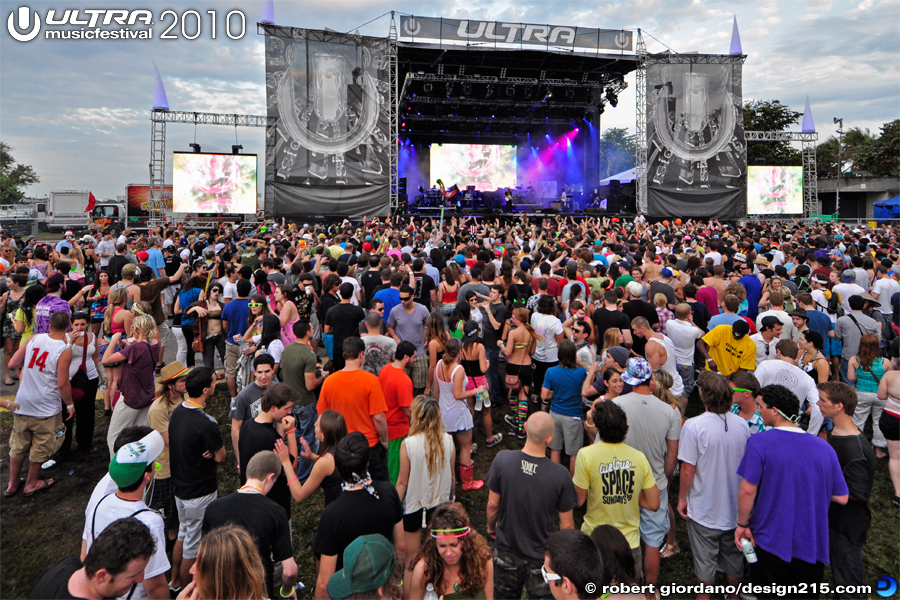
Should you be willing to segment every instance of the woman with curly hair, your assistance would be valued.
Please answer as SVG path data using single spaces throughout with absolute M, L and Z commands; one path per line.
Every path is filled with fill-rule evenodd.
M 410 598 L 423 598 L 429 583 L 433 586 L 435 593 L 446 600 L 493 600 L 493 564 L 490 550 L 484 538 L 470 526 L 469 517 L 461 504 L 453 502 L 441 505 L 436 510 L 429 527 L 429 535 L 416 559 L 411 581 Z

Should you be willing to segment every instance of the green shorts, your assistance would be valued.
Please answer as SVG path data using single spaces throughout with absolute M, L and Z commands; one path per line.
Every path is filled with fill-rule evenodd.
M 399 474 L 400 466 L 400 449 L 402 442 L 406 439 L 407 435 L 394 440 L 389 440 L 387 452 L 387 462 L 390 480 L 392 485 L 396 485 Z

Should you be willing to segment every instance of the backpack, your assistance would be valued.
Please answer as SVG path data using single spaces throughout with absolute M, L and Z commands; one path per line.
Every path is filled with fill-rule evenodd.
M 828 314 L 833 315 L 839 318 L 845 315 L 845 311 L 841 301 L 840 294 L 837 292 L 826 290 L 822 290 L 827 302 L 825 306 L 817 303 L 817 306 L 821 306 Z

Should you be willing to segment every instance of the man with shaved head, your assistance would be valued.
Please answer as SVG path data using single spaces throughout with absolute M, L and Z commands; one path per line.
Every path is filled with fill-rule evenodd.
M 528 590 L 528 598 L 551 598 L 550 590 L 540 571 L 543 561 L 543 549 L 548 538 L 555 530 L 555 513 L 559 513 L 560 529 L 574 529 L 573 509 L 577 503 L 576 491 L 566 467 L 552 462 L 546 456 L 547 447 L 553 438 L 555 423 L 549 413 L 537 412 L 529 417 L 525 425 L 526 441 L 521 451 L 505 450 L 496 455 L 486 479 L 489 495 L 487 507 L 487 530 L 496 540 L 493 551 L 494 559 L 494 595 L 499 598 L 520 598 L 524 587 Z

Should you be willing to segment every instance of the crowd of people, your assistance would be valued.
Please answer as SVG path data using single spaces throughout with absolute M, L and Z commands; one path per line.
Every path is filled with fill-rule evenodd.
M 615 598 L 603 586 L 659 583 L 660 562 L 680 552 L 674 519 L 685 520 L 697 581 L 767 585 L 821 583 L 828 564 L 840 598 L 865 597 L 863 561 L 877 460 L 886 458 L 897 508 L 900 504 L 900 249 L 896 231 L 795 223 L 648 222 L 642 217 L 520 220 L 378 218 L 337 224 L 270 223 L 253 229 L 225 225 L 210 233 L 173 225 L 144 233 L 92 231 L 49 245 L 0 233 L 0 286 L 5 386 L 19 380 L 15 401 L 0 401 L 15 413 L 6 496 L 43 492 L 57 482 L 41 473 L 59 463 L 105 455 L 92 446 L 101 389 L 111 463 L 86 505 L 81 555 L 64 557 L 40 574 L 30 598 L 287 598 L 299 590 L 297 559 L 309 561 L 308 550 L 292 547 L 291 509 L 322 489 L 324 500 L 312 551 L 316 564 L 315 598 L 468 598 Z M 486 530 L 477 532 L 458 497 L 487 488 Z M 221 497 L 217 465 L 232 460 L 240 475 L 241 489 Z M 205 410 L 217 390 L 230 396 L 229 428 Z M 494 446 L 508 448 L 482 460 Z M 817 596 L 815 586 L 796 597 Z

